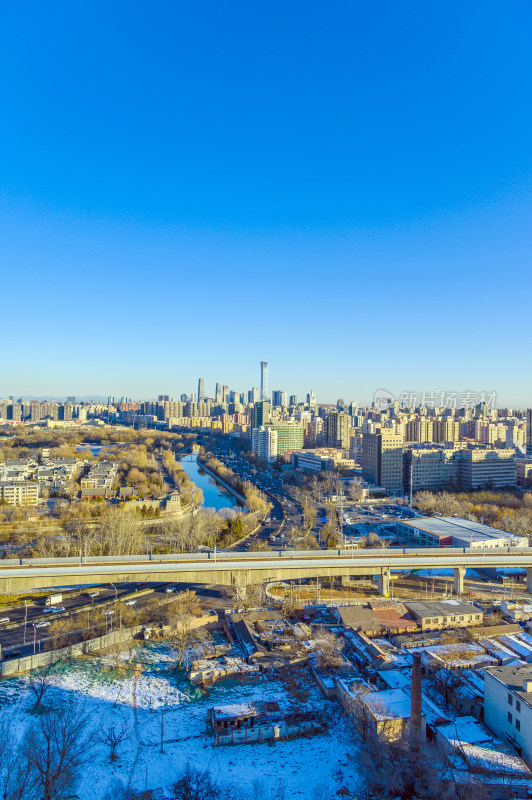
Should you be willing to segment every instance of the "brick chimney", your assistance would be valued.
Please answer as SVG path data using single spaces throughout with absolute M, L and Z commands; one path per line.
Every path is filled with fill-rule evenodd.
M 417 745 L 420 743 L 422 727 L 422 713 L 421 690 L 421 654 L 417 652 L 413 654 L 411 694 L 410 723 L 410 738 L 412 743 Z

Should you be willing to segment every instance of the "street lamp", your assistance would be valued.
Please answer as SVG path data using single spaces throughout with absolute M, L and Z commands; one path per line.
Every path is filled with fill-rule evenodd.
M 112 583 L 110 583 L 110 585 L 115 591 L 115 603 L 117 600 L 117 586 Z

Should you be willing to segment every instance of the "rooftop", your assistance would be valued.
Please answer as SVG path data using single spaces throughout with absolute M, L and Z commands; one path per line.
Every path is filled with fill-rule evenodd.
M 479 539 L 490 540 L 504 538 L 511 540 L 520 538 L 506 531 L 499 529 L 464 518 L 454 517 L 445 517 L 420 517 L 410 520 L 402 519 L 397 521 L 402 525 L 421 530 L 439 537 L 453 537 L 462 539 L 479 540 Z
M 510 691 L 512 691 L 531 707 L 532 705 L 532 665 L 528 664 L 521 666 L 498 666 L 489 668 L 485 671 L 486 676 L 491 676 L 507 686 Z M 528 687 L 527 682 L 530 682 L 530 692 L 524 689 Z
M 469 615 L 482 613 L 481 610 L 472 604 L 455 599 L 436 601 L 423 601 L 405 602 L 406 607 L 419 617 L 434 617 L 432 616 L 444 617 L 452 615 Z

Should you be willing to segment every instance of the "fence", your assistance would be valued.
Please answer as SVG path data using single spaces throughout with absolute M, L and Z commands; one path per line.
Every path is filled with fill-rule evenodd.
M 30 671 L 37 668 L 47 666 L 63 659 L 102 650 L 110 646 L 127 642 L 145 627 L 140 625 L 132 628 L 125 628 L 113 631 L 109 633 L 62 648 L 6 660 L 0 661 L 0 676 L 5 677 Z
M 319 732 L 323 730 L 323 725 L 318 719 L 312 719 L 294 723 L 289 723 L 283 720 L 273 724 L 263 725 L 256 728 L 244 728 L 227 731 L 227 733 L 214 735 L 214 743 L 216 746 L 223 745 L 240 744 L 262 742 L 293 738 Z

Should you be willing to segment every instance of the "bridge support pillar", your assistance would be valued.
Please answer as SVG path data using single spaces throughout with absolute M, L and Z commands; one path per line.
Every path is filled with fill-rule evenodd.
M 527 568 L 526 570 L 526 574 L 527 592 L 531 592 L 532 594 L 532 568 Z
M 457 567 L 453 568 L 454 580 L 454 590 L 457 595 L 463 594 L 464 589 L 464 585 L 465 567 Z
M 379 574 L 378 579 L 378 590 L 379 594 L 385 596 L 389 596 L 390 590 L 390 568 L 381 568 L 380 576 Z

